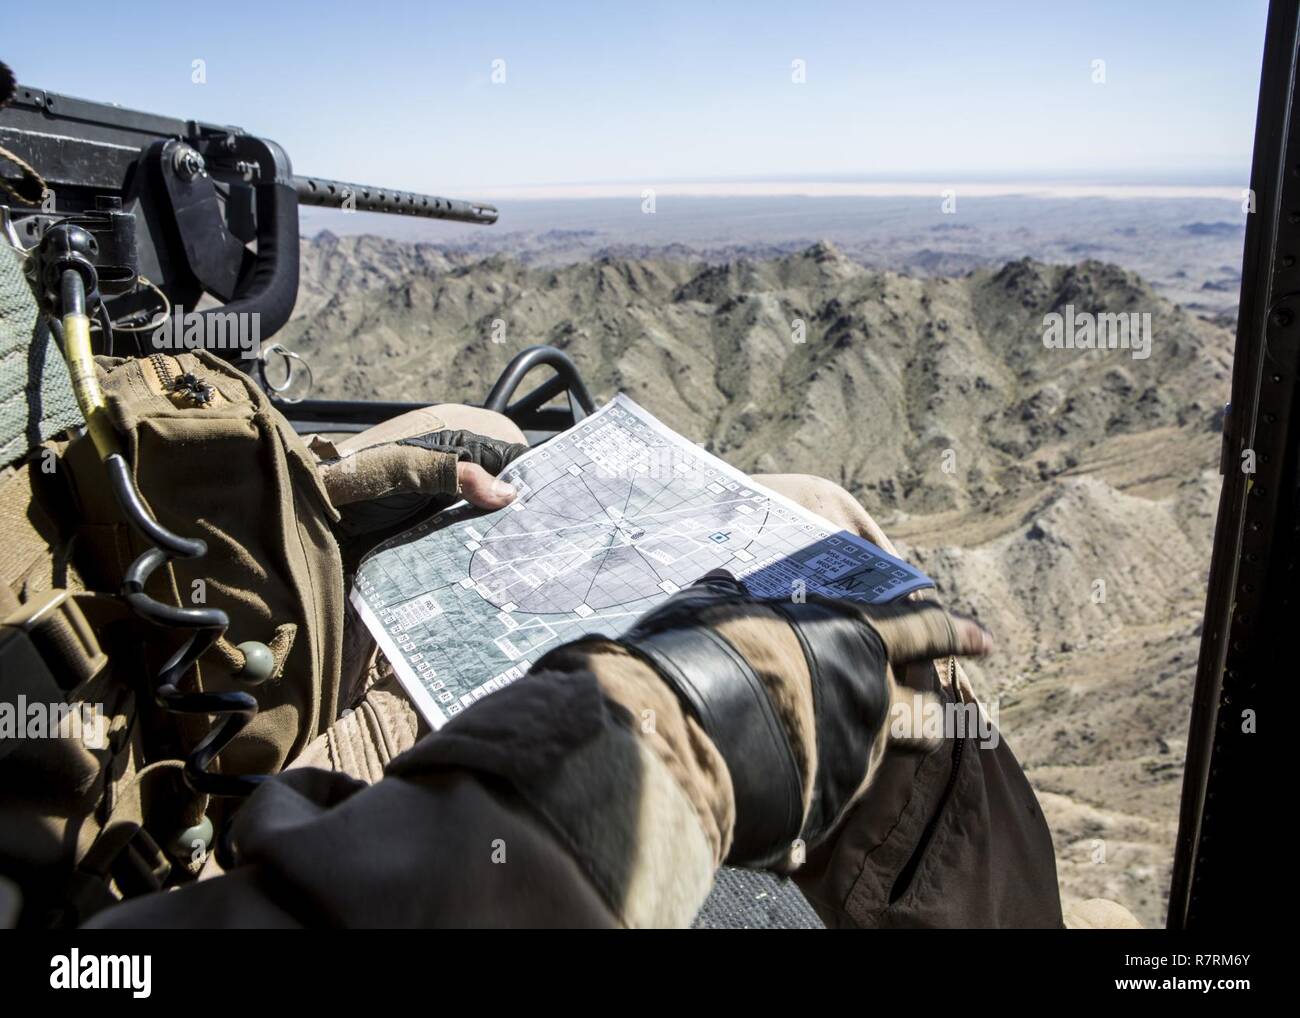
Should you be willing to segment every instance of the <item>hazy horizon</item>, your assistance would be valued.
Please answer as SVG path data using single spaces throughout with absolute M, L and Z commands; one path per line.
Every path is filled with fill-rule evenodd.
M 623 7 L 577 3 L 450 8 L 410 1 L 370 4 L 364 12 L 318 4 L 307 19 L 287 7 L 232 0 L 200 27 L 162 3 L 140 3 L 131 18 L 105 19 L 84 0 L 71 0 L 61 17 L 95 24 L 95 43 L 69 62 L 57 47 L 30 47 L 7 56 L 23 84 L 153 112 L 240 127 L 283 144 L 299 173 L 469 199 L 580 188 L 584 182 L 624 182 L 636 192 L 684 181 L 1006 180 L 1243 185 L 1249 173 L 1266 2 L 1049 5 L 1022 0 L 993 8 L 956 2 L 688 4 Z M 16 7 L 5 20 L 13 38 L 42 38 L 49 26 L 38 8 Z M 137 59 L 120 59 L 139 48 L 142 23 L 150 43 Z

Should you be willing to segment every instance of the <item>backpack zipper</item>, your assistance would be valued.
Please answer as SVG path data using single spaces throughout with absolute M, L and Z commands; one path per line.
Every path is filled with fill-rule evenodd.
M 150 354 L 150 360 L 153 365 L 159 380 L 165 392 L 171 392 L 174 386 L 174 376 L 167 358 L 161 353 Z
M 164 393 L 176 405 L 187 404 L 194 406 L 205 407 L 212 404 L 216 392 L 215 387 L 192 372 L 186 372 L 178 376 L 172 367 L 173 361 L 162 353 L 153 353 L 149 358 Z
M 945 803 L 951 793 L 956 782 L 963 749 L 967 739 L 963 734 L 957 741 L 954 749 L 952 770 L 941 801 Z M 949 656 L 949 683 L 955 702 L 961 702 L 956 682 L 956 656 Z

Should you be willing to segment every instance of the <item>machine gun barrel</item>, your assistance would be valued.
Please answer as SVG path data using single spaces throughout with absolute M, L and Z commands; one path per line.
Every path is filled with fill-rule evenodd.
M 498 217 L 498 210 L 492 205 L 474 202 L 310 177 L 294 176 L 293 181 L 300 204 L 382 213 L 413 216 L 485 225 L 495 223 Z

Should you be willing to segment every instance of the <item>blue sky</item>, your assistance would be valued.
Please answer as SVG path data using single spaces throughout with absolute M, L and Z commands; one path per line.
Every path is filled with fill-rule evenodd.
M 58 18 L 81 35 L 74 60 L 57 44 L 0 48 L 22 83 L 161 113 L 243 126 L 284 144 L 298 172 L 468 197 L 478 190 L 564 183 L 815 178 L 1083 180 L 1243 184 L 1248 177 L 1266 2 L 950 2 L 578 4 L 311 3 L 123 4 L 91 32 L 104 4 L 66 0 Z M 25 3 L 6 12 L 6 35 L 29 40 L 51 29 L 51 10 Z M 205 61 L 206 84 L 192 83 L 194 60 Z M 792 82 L 794 60 L 804 60 L 806 82 Z M 1105 60 L 1105 83 L 1094 83 L 1094 60 Z M 504 61 L 505 82 L 491 81 L 495 60 Z

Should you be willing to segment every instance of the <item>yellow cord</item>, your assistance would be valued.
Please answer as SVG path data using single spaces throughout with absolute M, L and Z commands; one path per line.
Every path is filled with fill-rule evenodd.
M 99 385 L 90 340 L 90 319 L 84 314 L 71 313 L 63 316 L 64 352 L 74 393 L 95 447 L 101 459 L 120 451 L 116 433 L 113 427 L 102 391 Z

